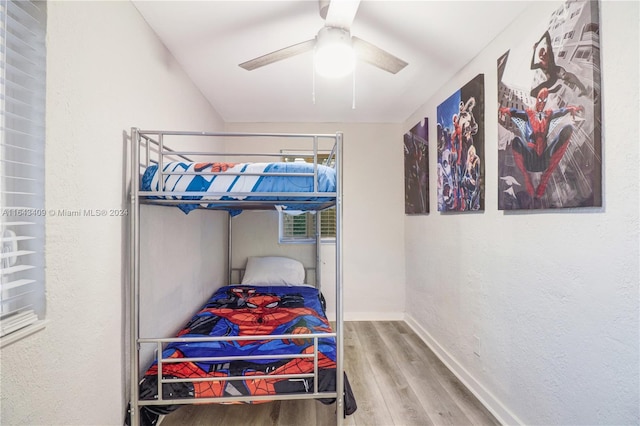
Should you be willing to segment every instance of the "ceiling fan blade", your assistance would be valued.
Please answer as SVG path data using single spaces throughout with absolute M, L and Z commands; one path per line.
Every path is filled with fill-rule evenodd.
M 342 28 L 349 31 L 354 19 L 361 0 L 331 0 L 327 12 L 325 22 L 325 26 Z
M 239 64 L 239 66 L 249 71 L 256 69 L 275 62 L 280 61 L 305 52 L 312 50 L 315 44 L 315 38 L 300 43 L 283 48 Z
M 357 57 L 379 68 L 394 74 L 396 74 L 409 64 L 408 63 L 380 48 L 355 36 L 352 36 L 352 41 Z

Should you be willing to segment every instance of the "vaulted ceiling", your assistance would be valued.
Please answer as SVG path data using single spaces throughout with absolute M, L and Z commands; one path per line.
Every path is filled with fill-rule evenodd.
M 367 41 L 408 62 L 408 66 L 395 75 L 361 61 L 357 63 L 354 75 L 335 80 L 318 77 L 313 71 L 313 55 L 311 51 L 250 71 L 240 68 L 240 63 L 279 49 L 314 38 L 325 22 L 320 15 L 318 0 L 276 1 L 163 1 L 133 0 L 136 7 L 203 94 L 227 122 L 402 122 L 418 109 L 436 90 L 472 59 L 532 2 L 524 1 L 361 1 L 351 27 L 351 34 Z

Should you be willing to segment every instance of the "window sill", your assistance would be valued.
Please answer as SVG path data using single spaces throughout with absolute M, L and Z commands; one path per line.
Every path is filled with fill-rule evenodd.
M 40 320 L 34 323 L 15 332 L 1 338 L 0 339 L 0 348 L 3 348 L 9 345 L 25 338 L 30 335 L 35 333 L 45 328 L 48 321 L 46 320 Z
M 289 239 L 279 239 L 279 244 L 315 244 L 315 239 L 298 239 L 293 238 Z M 324 238 L 321 238 L 321 244 L 335 244 L 336 240 L 335 237 L 328 237 Z

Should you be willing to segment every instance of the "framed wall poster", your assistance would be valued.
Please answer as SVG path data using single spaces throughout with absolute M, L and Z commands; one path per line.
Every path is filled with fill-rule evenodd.
M 437 132 L 438 142 L 437 146 L 438 170 L 438 211 L 477 211 L 484 210 L 484 74 L 479 74 L 437 107 Z
M 524 31 L 517 44 L 498 59 L 498 207 L 502 210 L 602 206 L 602 200 L 599 13 L 597 1 L 568 1 L 560 4 L 547 20 L 529 31 Z
M 416 214 L 425 214 L 429 213 L 429 181 L 428 158 L 428 119 L 424 118 L 421 122 L 416 124 L 410 131 L 404 134 L 404 157 L 405 179 L 405 214 L 411 215 Z

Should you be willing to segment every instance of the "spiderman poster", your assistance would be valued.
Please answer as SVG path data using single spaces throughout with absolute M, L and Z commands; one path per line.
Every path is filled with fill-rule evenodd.
M 484 75 L 480 74 L 451 96 L 437 107 L 437 132 L 438 142 L 437 151 L 438 185 L 438 212 L 455 211 L 459 212 L 484 210 Z
M 599 23 L 598 1 L 568 1 L 549 5 L 551 11 L 548 19 L 523 34 L 518 44 L 501 56 L 497 61 L 498 79 L 498 203 L 501 210 L 530 209 L 547 209 L 602 206 L 600 70 Z

